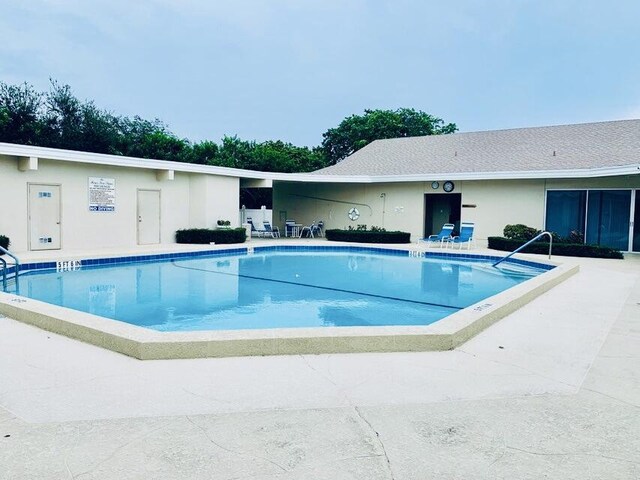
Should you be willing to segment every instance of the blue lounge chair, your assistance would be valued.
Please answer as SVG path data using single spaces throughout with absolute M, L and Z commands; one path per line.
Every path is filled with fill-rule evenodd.
M 251 225 L 251 237 L 262 237 L 266 236 L 266 230 L 260 230 L 256 229 L 251 217 L 247 217 L 245 221 Z
M 469 250 L 473 241 L 474 243 L 474 232 L 475 224 L 468 222 L 462 222 L 460 228 L 460 235 L 452 237 L 448 243 L 452 245 L 452 246 L 458 244 L 460 250 L 463 244 L 467 243 L 467 247 Z
M 272 227 L 269 221 L 265 220 L 264 222 L 263 220 L 264 229 L 265 233 L 264 236 L 269 236 L 273 238 L 280 238 L 280 234 L 279 229 L 278 227 Z
M 428 245 L 439 244 L 441 248 L 447 242 L 451 241 L 453 231 L 456 225 L 448 223 L 443 225 L 442 230 L 438 234 L 434 234 L 420 240 Z

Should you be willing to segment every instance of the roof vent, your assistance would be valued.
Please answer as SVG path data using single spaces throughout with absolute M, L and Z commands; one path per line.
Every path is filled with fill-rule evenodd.
M 553 154 L 554 158 L 556 156 L 556 152 L 554 149 Z

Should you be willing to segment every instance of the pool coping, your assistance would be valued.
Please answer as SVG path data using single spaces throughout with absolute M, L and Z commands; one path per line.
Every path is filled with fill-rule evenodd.
M 0 292 L 0 313 L 19 321 L 59 334 L 143 360 L 176 359 L 264 355 L 428 351 L 451 350 L 579 271 L 579 265 L 514 259 L 514 263 L 529 265 L 546 266 L 550 270 L 429 325 L 422 326 L 328 327 L 178 332 L 161 332 L 11 294 Z M 222 248 L 202 251 L 87 259 L 81 265 L 102 265 L 162 260 L 166 259 L 235 254 L 252 254 L 269 251 L 381 251 L 419 257 L 493 259 L 502 257 L 467 253 L 429 252 L 394 245 L 373 247 L 357 245 L 317 246 L 291 246 L 250 246 Z M 74 264 L 60 265 L 55 262 L 38 262 L 22 265 L 23 271 L 47 268 L 73 268 Z

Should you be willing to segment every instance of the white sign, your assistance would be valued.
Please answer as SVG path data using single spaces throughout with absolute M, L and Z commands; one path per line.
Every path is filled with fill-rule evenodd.
M 115 211 L 115 179 L 111 178 L 93 177 L 89 177 L 89 211 L 96 212 L 111 212 Z

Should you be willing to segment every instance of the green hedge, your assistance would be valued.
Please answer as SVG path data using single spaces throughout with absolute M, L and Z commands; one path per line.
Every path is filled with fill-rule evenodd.
M 620 251 L 615 249 L 593 245 L 562 243 L 557 243 L 553 242 L 552 255 L 580 257 L 605 258 L 622 259 L 623 255 Z M 501 237 L 488 237 L 488 245 L 490 249 L 505 251 L 512 251 L 521 246 L 524 242 L 520 240 L 512 240 Z M 535 242 L 522 250 L 522 253 L 548 254 L 549 246 L 549 242 Z
M 351 230 L 328 229 L 325 233 L 327 240 L 334 241 L 354 242 L 365 243 L 386 243 L 391 244 L 410 243 L 410 233 L 398 231 L 385 232 L 377 231 Z
M 217 244 L 222 244 L 243 243 L 246 239 L 246 230 L 243 228 L 235 228 L 233 229 L 220 229 L 216 230 L 210 229 L 188 229 L 178 230 L 176 233 L 176 242 L 183 244 L 209 244 L 214 241 Z
M 0 235 L 0 246 L 6 249 L 8 249 L 10 244 L 10 239 L 7 237 L 3 235 Z

